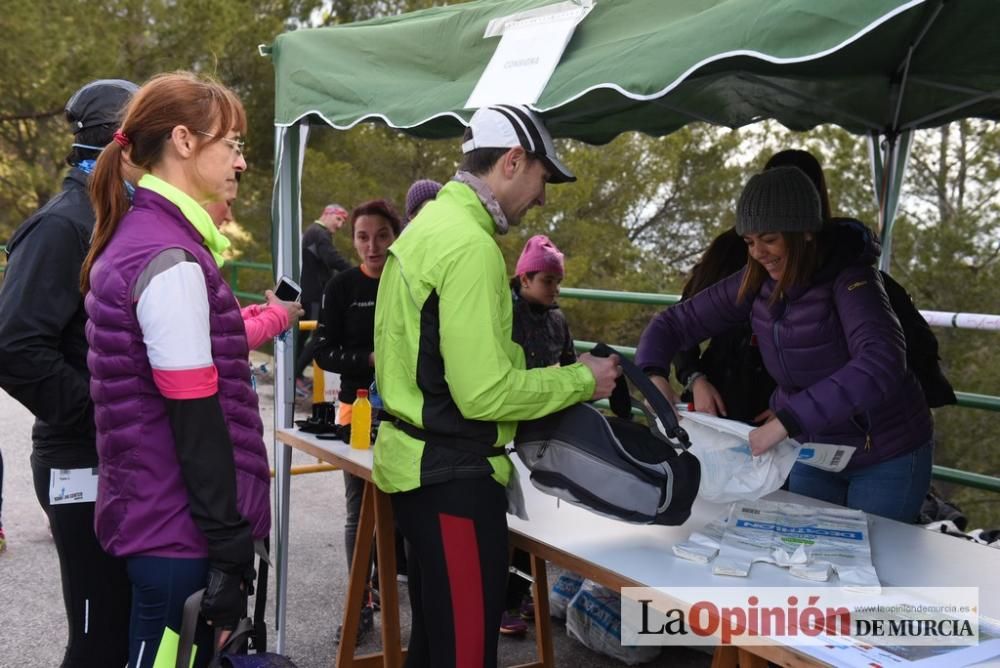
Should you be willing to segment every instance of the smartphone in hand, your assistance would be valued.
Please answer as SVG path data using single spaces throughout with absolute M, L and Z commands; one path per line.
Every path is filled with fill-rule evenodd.
M 273 291 L 276 297 L 282 301 L 295 302 L 299 302 L 301 295 L 301 287 L 293 280 L 286 276 L 282 276 L 279 280 Z

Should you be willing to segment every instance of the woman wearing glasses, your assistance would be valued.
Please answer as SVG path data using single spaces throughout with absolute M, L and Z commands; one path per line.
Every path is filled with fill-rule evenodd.
M 100 156 L 91 179 L 91 196 L 97 217 L 92 248 L 84 264 L 81 280 L 89 322 L 87 326 L 99 460 L 99 485 L 95 523 L 97 536 L 108 553 L 125 558 L 133 590 L 129 665 L 136 668 L 152 667 L 161 649 L 167 655 L 180 627 L 183 603 L 190 593 L 206 587 L 201 616 L 217 629 L 232 628 L 244 612 L 246 591 L 253 576 L 254 541 L 269 533 L 269 471 L 257 401 L 247 365 L 247 338 L 237 301 L 219 272 L 228 240 L 217 230 L 204 206 L 229 194 L 238 174 L 246 169 L 240 137 L 247 125 L 242 104 L 230 90 L 215 82 L 181 72 L 155 76 L 135 94 L 112 144 Z M 202 624 L 196 635 L 196 666 L 205 666 L 211 657 L 212 629 Z M 122 183 L 125 168 L 143 170 L 130 205 Z

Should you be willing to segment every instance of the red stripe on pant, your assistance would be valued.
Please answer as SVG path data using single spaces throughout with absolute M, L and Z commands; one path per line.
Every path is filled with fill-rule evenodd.
M 485 629 L 482 572 L 480 565 L 478 544 L 474 522 L 470 519 L 441 513 L 439 519 L 442 542 L 446 563 L 452 607 L 455 643 L 455 666 L 480 666 L 484 665 L 485 643 Z

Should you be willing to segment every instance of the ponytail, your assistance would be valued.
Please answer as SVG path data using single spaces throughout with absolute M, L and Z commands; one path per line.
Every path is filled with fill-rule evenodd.
M 130 203 L 124 185 L 124 179 L 122 167 L 123 155 L 122 147 L 113 140 L 99 156 L 89 181 L 89 192 L 96 220 L 89 251 L 82 266 L 80 281 L 81 293 L 86 294 L 90 288 L 90 272 L 95 261 L 107 245 L 114 233 L 120 220 L 128 210 Z

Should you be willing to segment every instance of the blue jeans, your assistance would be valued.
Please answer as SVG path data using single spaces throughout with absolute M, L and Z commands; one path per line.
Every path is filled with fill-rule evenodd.
M 789 477 L 789 491 L 907 523 L 916 522 L 921 506 L 930 486 L 934 444 L 933 440 L 918 448 L 889 460 L 858 469 L 835 472 L 824 471 L 801 463 L 795 464 Z
M 186 558 L 147 557 L 138 556 L 127 558 L 127 569 L 129 578 L 132 583 L 132 608 L 129 635 L 129 668 L 151 668 L 154 664 L 164 630 L 168 628 L 179 635 L 181 627 L 184 603 L 189 595 L 205 587 L 208 569 L 208 559 Z M 213 631 L 204 621 L 200 619 L 195 636 L 196 651 L 194 666 L 200 668 L 207 666 L 212 656 Z M 175 665 L 174 657 L 170 656 L 170 665 Z

